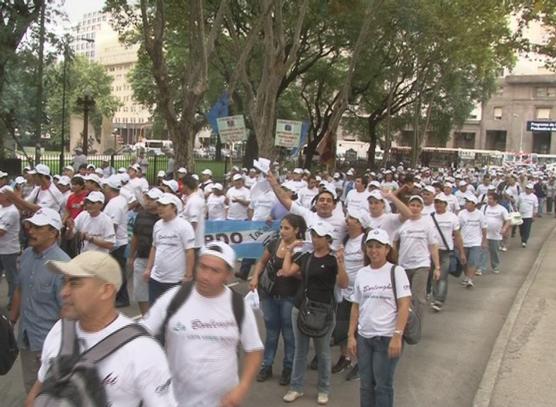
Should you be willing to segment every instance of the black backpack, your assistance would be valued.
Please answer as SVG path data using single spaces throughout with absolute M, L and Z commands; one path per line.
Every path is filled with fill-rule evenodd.
M 52 362 L 41 390 L 34 402 L 34 407 L 95 407 L 108 405 L 106 392 L 95 365 L 123 346 L 137 337 L 150 336 L 142 326 L 137 324 L 130 324 L 114 332 L 83 353 L 79 353 L 78 340 L 76 336 L 76 321 L 62 320 L 62 340 L 59 354 Z
M 181 285 L 179 289 L 172 299 L 167 309 L 166 315 L 157 338 L 164 347 L 165 344 L 165 339 L 167 326 L 170 319 L 185 302 L 189 297 L 193 288 L 194 283 L 191 280 Z M 238 293 L 232 290 L 232 308 L 235 320 L 240 333 L 245 311 L 243 297 Z
M 3 309 L 0 309 L 0 375 L 4 375 L 8 373 L 13 365 L 18 356 L 18 349 L 12 325 Z

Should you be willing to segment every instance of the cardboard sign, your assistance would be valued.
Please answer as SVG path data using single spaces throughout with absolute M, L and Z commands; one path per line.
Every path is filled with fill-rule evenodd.
M 247 138 L 247 134 L 243 115 L 238 115 L 234 116 L 230 116 L 217 118 L 217 122 L 218 130 L 222 143 L 229 144 L 237 142 L 245 141 Z
M 301 136 L 302 122 L 298 121 L 291 121 L 278 119 L 276 125 L 275 146 L 279 146 L 287 148 L 295 148 L 299 147 L 300 138 Z

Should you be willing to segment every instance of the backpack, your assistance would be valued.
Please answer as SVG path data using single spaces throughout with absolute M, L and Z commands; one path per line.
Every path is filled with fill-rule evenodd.
M 13 365 L 18 356 L 18 348 L 14 333 L 13 328 L 4 310 L 0 310 L 0 375 L 4 375 L 8 373 Z
M 114 332 L 83 353 L 79 353 L 79 349 L 75 322 L 62 319 L 62 338 L 59 355 L 52 362 L 41 390 L 33 405 L 37 407 L 95 407 L 108 405 L 106 392 L 95 365 L 132 340 L 142 336 L 150 336 L 142 326 L 137 324 L 130 324 Z
M 191 280 L 181 285 L 177 292 L 172 299 L 166 311 L 166 315 L 157 338 L 164 348 L 165 343 L 166 331 L 169 320 L 188 299 L 192 291 L 194 283 Z M 231 290 L 232 294 L 232 308 L 235 320 L 240 334 L 245 311 L 245 304 L 241 295 L 233 290 Z

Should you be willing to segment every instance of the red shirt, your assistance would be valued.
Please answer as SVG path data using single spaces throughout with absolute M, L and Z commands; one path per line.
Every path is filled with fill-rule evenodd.
M 89 192 L 88 190 L 84 190 L 79 193 L 73 193 L 68 197 L 66 205 L 66 209 L 67 209 L 71 218 L 74 219 L 83 211 L 84 207 L 84 202 Z

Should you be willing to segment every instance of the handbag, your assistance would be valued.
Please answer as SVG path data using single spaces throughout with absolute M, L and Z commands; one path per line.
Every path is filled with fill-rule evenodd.
M 301 333 L 309 337 L 317 338 L 326 335 L 330 329 L 334 318 L 335 306 L 335 302 L 333 296 L 330 303 L 326 303 L 312 300 L 307 297 L 308 275 L 309 268 L 312 256 L 311 254 L 305 266 L 304 273 L 304 297 L 300 307 L 297 322 L 297 327 Z
M 274 269 L 274 258 L 279 245 L 279 240 L 277 240 L 273 252 L 269 260 L 260 276 L 259 283 L 258 287 L 261 291 L 270 296 L 273 290 L 275 284 L 276 278 L 276 273 Z M 273 274 L 271 277 L 271 273 Z
M 455 252 L 453 250 L 449 250 L 450 259 L 449 268 L 448 272 L 455 277 L 460 277 L 463 272 L 463 268 L 459 259 Z M 448 245 L 446 240 L 433 213 L 431 213 L 431 216 L 439 233 L 445 247 L 448 251 Z
M 523 219 L 521 213 L 517 211 L 514 211 L 509 213 L 510 221 L 511 226 L 519 226 L 523 224 Z
M 421 320 L 418 314 L 417 315 L 417 310 L 420 306 L 416 299 L 412 296 L 407 322 L 403 334 L 403 339 L 407 344 L 412 345 L 419 343 L 421 338 L 422 328 Z M 397 294 L 395 274 L 395 269 L 396 265 L 392 265 L 390 273 L 391 282 L 394 295 L 394 300 L 396 304 L 396 311 L 398 312 Z

